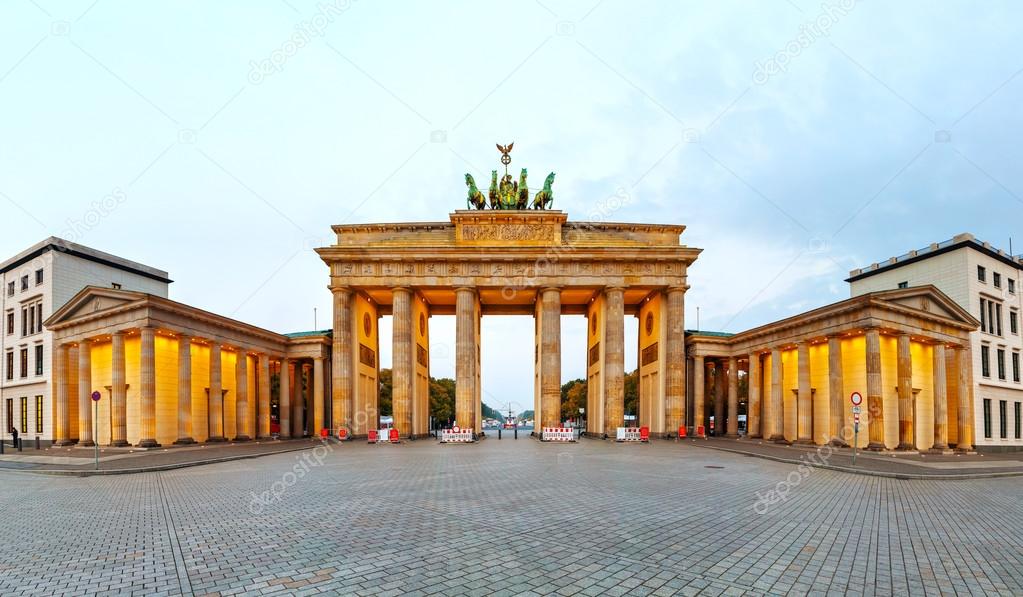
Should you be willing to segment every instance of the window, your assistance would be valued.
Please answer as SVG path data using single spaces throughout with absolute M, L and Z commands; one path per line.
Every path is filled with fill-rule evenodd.
M 43 396 L 35 396 L 35 431 L 38 435 L 43 433 Z
M 995 304 L 995 317 L 994 321 L 996 325 L 996 333 L 999 337 L 1003 335 L 1002 326 L 1002 307 L 1001 303 L 997 303 L 999 304 Z
M 28 397 L 20 397 L 20 426 L 19 431 L 23 433 L 27 432 L 28 426 Z
M 997 349 L 996 353 L 997 365 L 998 379 L 1002 380 L 1006 380 L 1005 357 L 1005 349 Z
M 43 345 L 39 344 L 34 347 L 35 357 L 35 375 L 39 376 L 43 375 L 43 358 L 44 354 Z M 1018 353 L 1014 353 L 1014 356 L 1018 356 Z
M 37 320 L 36 325 L 36 329 L 39 333 L 43 331 L 43 327 L 42 320 L 43 322 L 42 306 L 41 302 L 36 305 L 36 314 Z
M 1010 327 L 1010 332 L 1015 335 L 1018 334 L 1018 311 L 1012 310 L 1009 315 Z
M 1015 279 L 1013 278 L 1008 278 L 1007 281 L 1007 288 L 1009 293 L 1015 294 Z
M 898 287 L 899 289 L 903 289 L 908 288 L 908 281 L 903 281 L 898 283 Z
M 9 336 L 14 333 L 15 321 L 14 311 L 9 311 L 6 315 L 6 332 Z
M 36 320 L 35 313 L 35 305 L 30 305 L 28 313 L 29 327 L 29 334 L 34 334 L 36 330 L 35 329 L 35 324 Z
M 977 265 L 977 277 L 980 282 L 986 282 L 986 269 L 982 266 Z
M 981 332 L 987 332 L 987 303 L 986 299 L 982 298 L 980 300 L 980 312 Z
M 1000 427 L 999 426 L 1000 436 L 1001 439 L 1008 439 L 1007 426 L 1007 401 L 1001 400 L 999 403 Z
M 8 283 L 7 293 L 9 297 L 14 295 L 15 287 L 15 283 L 16 282 L 12 281 Z
M 982 375 L 984 377 L 990 377 L 990 347 L 985 345 L 981 347 Z
M 21 277 L 21 290 L 24 291 L 28 290 L 29 286 L 29 275 L 25 275 Z
M 20 377 L 24 378 L 28 377 L 28 349 L 23 347 L 20 351 Z
M 1014 405 L 1014 435 L 1015 439 L 1021 439 L 1021 431 L 1023 431 L 1021 428 L 1021 402 L 1015 402 Z
M 983 399 L 983 415 L 984 437 L 988 439 L 992 438 L 991 419 L 991 399 Z
M 14 356 L 13 351 L 8 351 L 6 354 L 6 380 L 12 380 L 14 375 Z
M 6 416 L 7 432 L 10 433 L 13 428 L 13 399 L 9 397 L 6 401 L 6 406 L 5 410 Z
M 1013 381 L 1017 383 L 1021 381 L 1020 376 L 1020 356 L 1019 352 L 1012 352 L 1012 359 Z
M 21 320 L 22 324 L 21 336 L 24 337 L 28 335 L 28 317 L 27 308 L 23 307 L 21 313 L 22 316 Z
M 39 269 L 35 271 L 35 284 L 38 285 L 42 284 L 44 279 L 44 271 L 43 269 Z
M 995 288 L 1001 288 L 1001 274 L 993 271 L 992 276 L 992 281 Z

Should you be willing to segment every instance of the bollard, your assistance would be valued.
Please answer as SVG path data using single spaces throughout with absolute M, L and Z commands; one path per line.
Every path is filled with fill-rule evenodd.
M 6 440 L 0 439 L 0 455 L 3 455 L 4 453 L 4 449 L 5 441 Z
M 40 450 L 40 439 L 37 435 L 35 438 L 35 448 L 36 450 Z
M 502 429 L 500 426 L 498 429 L 498 439 L 501 440 L 502 438 Z
M 23 449 L 23 438 L 18 437 L 17 442 L 17 449 L 20 453 Z
M 518 440 L 517 439 L 517 434 L 518 428 L 517 425 L 514 429 L 514 439 Z

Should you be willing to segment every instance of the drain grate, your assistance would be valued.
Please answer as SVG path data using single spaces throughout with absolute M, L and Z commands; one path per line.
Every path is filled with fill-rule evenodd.
M 705 468 L 714 469 L 722 469 L 726 468 L 724 466 L 712 465 L 705 465 Z

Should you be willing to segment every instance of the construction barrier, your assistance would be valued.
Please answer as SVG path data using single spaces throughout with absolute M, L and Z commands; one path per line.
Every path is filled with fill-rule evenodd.
M 649 428 L 645 427 L 641 428 L 633 427 L 617 427 L 616 442 L 649 442 Z
M 367 438 L 368 443 L 372 444 L 376 444 L 378 440 L 378 432 L 375 430 L 369 430 Z
M 345 441 L 349 439 L 347 429 L 342 427 L 337 430 L 337 439 L 341 441 Z
M 456 427 L 451 429 L 445 429 L 441 431 L 440 443 L 471 443 L 475 441 L 474 435 L 472 429 L 461 429 Z
M 321 429 L 320 434 L 321 438 L 325 440 L 329 437 L 330 433 L 329 429 L 325 428 Z
M 543 428 L 541 438 L 542 441 L 565 442 L 575 442 L 576 440 L 574 428 Z
M 704 438 L 706 439 L 705 427 L 702 425 L 698 425 L 696 428 L 696 437 Z
M 684 426 L 680 426 L 678 430 L 678 438 L 681 439 L 685 439 L 687 436 L 686 431 L 686 427 Z
M 397 429 L 392 428 L 389 432 L 389 441 L 392 443 L 400 443 L 399 434 Z

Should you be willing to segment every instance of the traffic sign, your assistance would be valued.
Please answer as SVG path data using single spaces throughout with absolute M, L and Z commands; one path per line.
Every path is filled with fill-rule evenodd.
M 98 391 L 94 391 L 91 395 L 91 399 L 94 401 L 98 402 L 101 398 L 101 393 Z
M 857 425 L 860 421 L 860 415 L 858 414 L 854 414 L 854 423 L 857 423 Z
M 855 406 L 859 406 L 862 402 L 862 395 L 858 392 L 853 392 L 850 397 L 851 402 Z
M 861 412 L 861 407 L 859 406 L 853 406 L 852 409 L 852 413 L 855 415 L 859 415 Z

